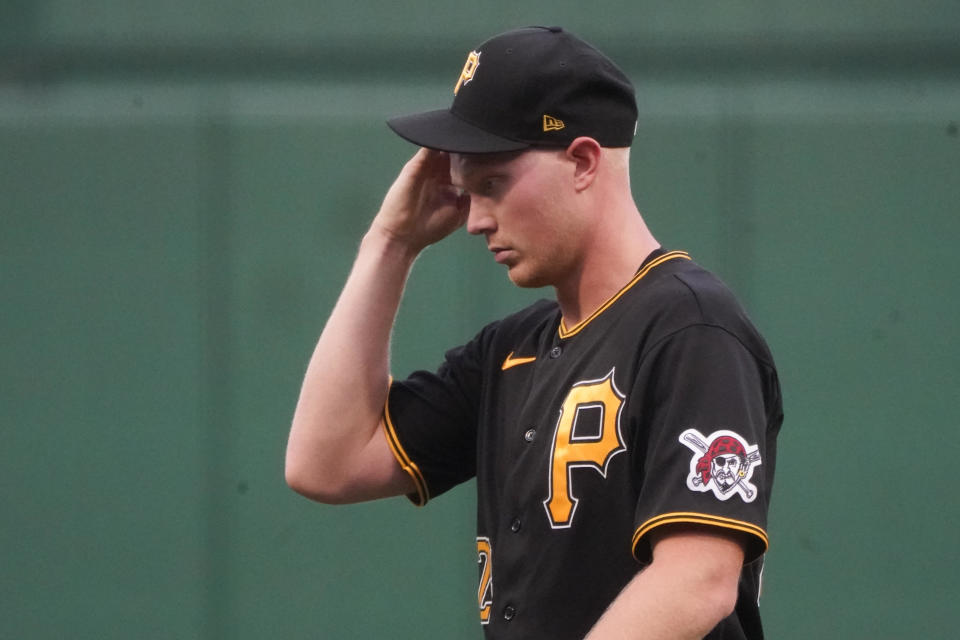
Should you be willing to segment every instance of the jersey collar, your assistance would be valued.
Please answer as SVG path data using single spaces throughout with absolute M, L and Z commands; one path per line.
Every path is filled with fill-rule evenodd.
M 665 252 L 660 248 L 649 255 L 635 276 L 621 289 L 589 316 L 571 328 L 567 328 L 564 319 L 561 318 L 558 329 L 558 334 L 561 339 L 569 338 L 583 330 L 587 325 L 611 306 L 621 297 L 648 274 L 654 268 L 668 261 L 679 259 L 691 260 L 689 253 L 682 251 L 675 251 Z

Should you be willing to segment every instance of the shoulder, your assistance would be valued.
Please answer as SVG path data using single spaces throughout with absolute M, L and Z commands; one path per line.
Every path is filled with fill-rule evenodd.
M 474 351 L 480 358 L 481 354 L 498 357 L 504 348 L 516 348 L 526 343 L 535 343 L 547 332 L 554 331 L 560 318 L 559 306 L 555 300 L 541 299 L 511 314 L 484 326 L 466 346 L 454 350 L 466 349 Z
M 674 301 L 688 312 L 690 320 L 706 324 L 726 324 L 741 318 L 747 314 L 736 295 L 719 277 L 692 261 L 687 261 L 675 268 L 669 281 L 670 292 L 674 297 Z
M 635 296 L 635 302 L 651 320 L 652 342 L 664 340 L 693 327 L 710 327 L 731 335 L 740 342 L 759 359 L 773 364 L 768 347 L 737 296 L 718 276 L 691 260 L 674 260 L 657 268 L 639 296 Z
M 502 319 L 500 323 L 502 327 L 512 329 L 534 327 L 555 321 L 559 318 L 559 305 L 555 300 L 549 299 L 540 299 L 528 306 Z
M 721 323 L 741 313 L 743 309 L 736 297 L 726 284 L 715 275 L 690 259 L 677 259 L 659 265 L 633 287 L 632 298 L 634 305 L 641 306 L 656 319 L 680 326 L 687 324 Z
M 491 337 L 520 332 L 528 332 L 557 321 L 559 317 L 559 306 L 555 300 L 545 299 L 540 299 L 526 307 L 488 324 L 481 330 L 480 335 Z

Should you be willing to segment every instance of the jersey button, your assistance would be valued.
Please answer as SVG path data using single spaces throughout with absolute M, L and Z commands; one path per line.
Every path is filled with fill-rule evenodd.
M 510 621 L 515 617 L 516 613 L 516 608 L 511 605 L 506 605 L 503 611 L 503 616 L 506 621 Z
M 518 518 L 516 518 L 512 521 L 511 526 L 511 531 L 515 533 L 519 532 L 522 526 L 521 520 Z
M 536 429 L 530 427 L 524 434 L 524 440 L 529 443 L 534 441 L 536 434 Z
M 554 346 L 549 353 L 549 358 L 555 359 L 559 357 L 562 353 L 562 348 L 559 346 Z

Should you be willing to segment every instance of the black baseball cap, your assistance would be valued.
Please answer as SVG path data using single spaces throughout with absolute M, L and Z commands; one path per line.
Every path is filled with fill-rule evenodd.
M 576 137 L 589 136 L 605 147 L 629 147 L 635 134 L 638 113 L 633 87 L 624 73 L 609 59 L 589 44 L 559 27 L 528 27 L 507 32 L 493 37 L 471 51 L 454 89 L 454 99 L 450 108 L 396 117 L 387 121 L 388 126 L 401 137 L 422 147 L 458 153 L 487 153 L 513 151 L 536 147 L 567 147 Z

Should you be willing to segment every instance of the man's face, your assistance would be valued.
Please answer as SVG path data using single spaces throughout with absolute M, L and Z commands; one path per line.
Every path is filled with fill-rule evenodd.
M 712 470 L 712 474 L 719 487 L 724 490 L 728 489 L 738 482 L 742 463 L 741 458 L 734 454 L 724 454 L 715 456 L 711 462 Z
M 574 165 L 561 150 L 537 150 L 500 154 L 451 154 L 451 181 L 470 195 L 470 210 L 466 226 L 469 233 L 484 236 L 497 262 L 507 266 L 510 279 L 520 287 L 556 286 L 564 281 L 578 262 L 577 240 L 580 234 L 578 217 L 569 205 L 575 195 L 571 185 Z

